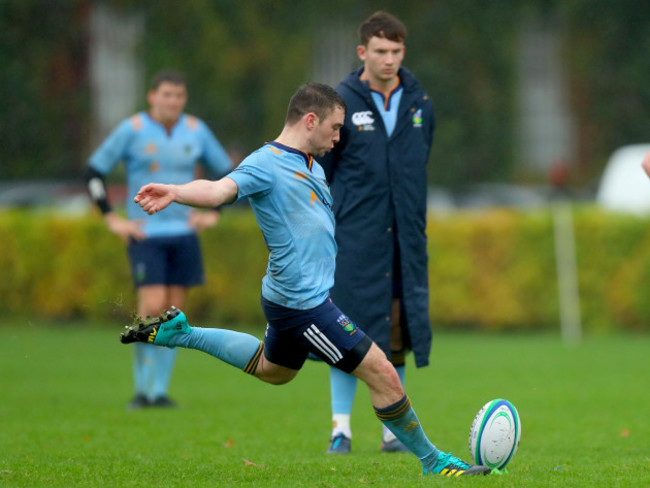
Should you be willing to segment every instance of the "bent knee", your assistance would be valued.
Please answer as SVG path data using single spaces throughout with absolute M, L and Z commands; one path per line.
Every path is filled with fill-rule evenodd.
M 277 386 L 286 384 L 290 382 L 293 378 L 294 377 L 278 377 L 270 376 L 266 377 L 262 376 L 258 376 L 258 378 L 266 383 L 273 385 L 277 385 Z
M 274 385 L 283 385 L 295 378 L 299 371 L 288 368 L 272 363 L 262 356 L 256 370 L 254 375 L 263 382 Z
M 380 348 L 374 344 L 361 364 L 353 373 L 356 376 L 367 382 L 372 384 L 381 383 L 385 387 L 397 390 L 401 388 L 401 382 L 395 368 Z

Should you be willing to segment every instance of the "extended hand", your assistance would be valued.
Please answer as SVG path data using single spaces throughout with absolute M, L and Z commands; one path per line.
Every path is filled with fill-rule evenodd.
M 197 211 L 193 210 L 190 214 L 189 221 L 189 226 L 194 229 L 200 232 L 208 228 L 215 226 L 218 222 L 220 215 L 218 211 L 214 210 L 210 210 L 202 212 Z
M 151 183 L 141 187 L 134 199 L 135 203 L 139 204 L 142 209 L 150 215 L 151 215 L 162 210 L 175 200 L 174 186 L 154 183 Z
M 140 221 L 130 221 L 119 216 L 112 212 L 108 212 L 104 217 L 110 231 L 119 236 L 123 241 L 128 242 L 129 238 L 133 238 L 137 241 L 141 241 L 147 237 L 142 230 Z

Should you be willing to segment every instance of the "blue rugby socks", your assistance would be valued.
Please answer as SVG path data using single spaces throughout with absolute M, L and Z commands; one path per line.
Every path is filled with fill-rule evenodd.
M 334 367 L 330 367 L 330 387 L 331 391 L 332 423 L 333 425 L 332 438 L 341 433 L 348 438 L 352 437 L 350 426 L 350 420 L 351 412 L 356 392 L 357 378 Z
M 330 379 L 332 418 L 333 427 L 332 438 L 342 432 L 348 438 L 352 437 L 350 425 L 350 419 L 357 386 L 357 378 L 334 367 L 330 367 Z M 391 440 L 395 437 L 387 426 L 383 425 L 382 439 L 385 443 Z M 403 386 L 405 381 L 405 366 L 402 365 L 395 368 Z
M 135 394 L 147 397 L 150 389 L 151 383 L 152 368 L 153 360 L 152 356 L 156 348 L 152 345 L 141 343 L 136 343 L 134 349 L 133 374 L 134 378 Z
M 410 450 L 421 460 L 424 470 L 431 471 L 436 463 L 440 452 L 429 440 L 423 430 L 406 394 L 402 399 L 394 404 L 384 408 L 375 408 L 375 414 L 384 425 Z
M 331 400 L 333 414 L 350 414 L 351 412 L 356 392 L 357 378 L 334 367 L 330 367 L 330 378 Z
M 386 425 L 382 425 L 382 439 L 383 443 L 387 443 L 392 441 L 395 437 L 395 436 Z M 397 372 L 401 382 L 403 388 L 405 384 L 405 372 L 406 368 L 404 364 L 399 366 L 394 366 Z
M 150 400 L 154 400 L 161 397 L 166 397 L 168 393 L 168 389 L 175 360 L 177 353 L 176 349 L 163 348 L 155 347 L 152 356 L 152 377 L 151 396 Z
M 211 355 L 250 374 L 254 374 L 263 350 L 263 342 L 251 335 L 231 330 L 195 327 L 191 327 L 191 332 L 187 334 L 177 334 L 170 339 L 169 347 L 181 347 L 199 350 Z

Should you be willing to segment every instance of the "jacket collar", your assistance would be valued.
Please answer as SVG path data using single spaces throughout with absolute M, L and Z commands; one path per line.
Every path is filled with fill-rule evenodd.
M 364 68 L 360 67 L 342 80 L 341 84 L 348 86 L 348 87 L 361 95 L 370 96 L 370 90 L 368 82 L 360 80 L 360 76 Z M 400 67 L 398 74 L 405 93 L 411 92 L 416 90 L 420 87 L 419 83 L 413 74 L 407 69 L 403 67 Z

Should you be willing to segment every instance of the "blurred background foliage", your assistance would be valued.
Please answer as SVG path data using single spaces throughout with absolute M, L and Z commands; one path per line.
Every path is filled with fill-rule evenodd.
M 435 329 L 479 329 L 489 331 L 557 331 L 559 312 L 552 211 L 546 208 L 527 212 L 500 209 L 478 212 L 456 212 L 429 220 L 427 232 L 429 237 L 430 316 Z M 88 322 L 109 318 L 127 323 L 135 306 L 126 252 L 118 237 L 106 231 L 104 223 L 95 215 L 76 216 L 15 210 L 0 213 L 0 232 L 5 236 L 0 261 L 0 268 L 12 279 L 0 281 L 0 310 L 9 316 L 63 320 L 82 319 Z M 594 207 L 580 207 L 574 216 L 582 325 L 585 333 L 595 334 L 623 330 L 635 332 L 650 332 L 650 303 L 647 299 L 646 284 L 650 279 L 650 236 L 647 219 L 606 213 Z M 261 280 L 266 267 L 267 253 L 262 236 L 251 212 L 239 208 L 224 213 L 220 225 L 201 234 L 206 269 L 206 285 L 192 289 L 184 311 L 201 323 L 262 325 L 266 323 L 259 303 Z
M 97 139 L 108 134 L 97 134 L 89 71 L 90 11 L 98 5 L 107 5 L 120 15 L 140 18 L 144 32 L 134 47 L 142 64 L 142 86 L 137 87 L 141 103 L 132 110 L 143 109 L 147 78 L 162 67 L 174 67 L 187 73 L 191 88 L 188 111 L 205 119 L 225 146 L 244 154 L 280 133 L 288 98 L 298 85 L 315 78 L 323 49 L 341 49 L 349 58 L 348 71 L 355 67 L 356 29 L 362 20 L 380 7 L 399 16 L 409 28 L 405 65 L 414 72 L 433 99 L 438 119 L 429 183 L 446 186 L 485 181 L 546 182 L 546 174 L 524 169 L 517 147 L 517 46 L 527 18 L 554 25 L 561 38 L 561 56 L 568 80 L 568 102 L 575 125 L 576 152 L 571 162 L 573 184 L 586 185 L 600 174 L 609 154 L 619 145 L 646 140 L 650 119 L 650 84 L 646 81 L 650 53 L 650 2 L 627 0 L 495 0 L 479 3 L 473 0 L 383 0 L 336 0 L 328 2 L 197 0 L 178 2 L 171 0 L 1 0 L 0 5 L 0 61 L 2 65 L 0 119 L 1 176 L 6 180 L 25 178 L 78 178 Z

